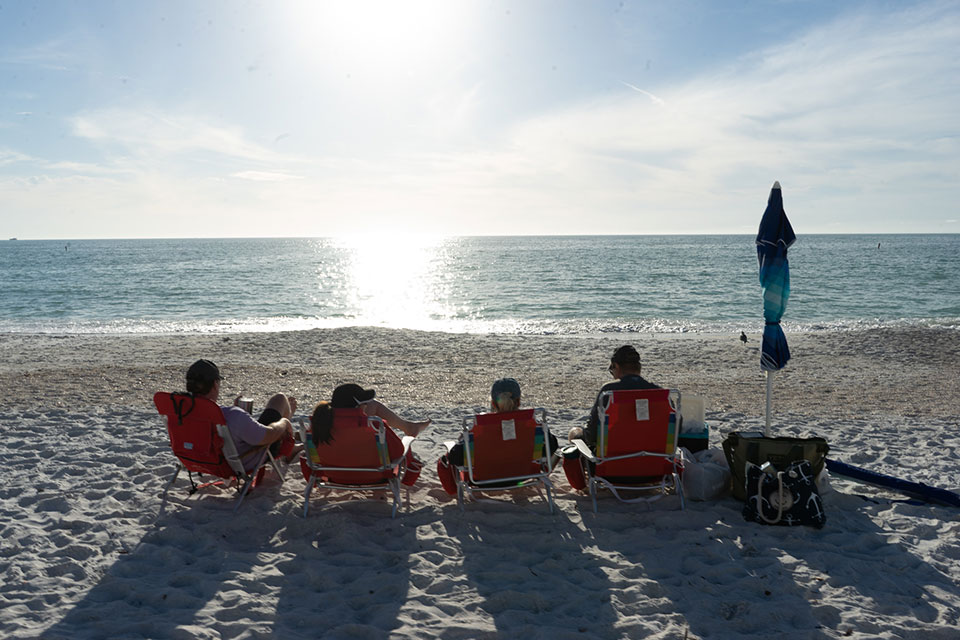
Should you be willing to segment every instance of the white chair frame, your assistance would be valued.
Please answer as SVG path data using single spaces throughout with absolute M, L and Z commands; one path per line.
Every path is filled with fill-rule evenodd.
M 457 486 L 457 499 L 461 512 L 465 511 L 464 504 L 466 495 L 469 494 L 472 499 L 478 500 L 476 493 L 482 492 L 511 491 L 535 485 L 542 498 L 545 492 L 550 513 L 554 514 L 555 510 L 552 494 L 552 484 L 549 478 L 553 453 L 550 449 L 550 433 L 546 418 L 547 412 L 542 408 L 534 408 L 534 418 L 544 431 L 544 458 L 547 469 L 538 473 L 482 480 L 477 480 L 474 476 L 469 434 L 476 424 L 476 416 L 468 416 L 463 419 L 460 442 L 463 442 L 464 466 L 454 469 L 454 476 Z M 458 442 L 448 440 L 445 444 L 448 453 Z M 462 479 L 460 471 L 465 468 L 467 472 L 467 480 Z M 517 482 L 510 486 L 491 486 L 507 482 Z
M 412 436 L 405 436 L 401 439 L 404 448 L 402 454 L 388 463 L 373 467 L 345 467 L 316 464 L 311 460 L 306 448 L 301 454 L 311 472 L 304 493 L 304 518 L 308 515 L 310 496 L 314 488 L 330 490 L 359 491 L 372 491 L 389 489 L 393 497 L 393 504 L 391 518 L 395 518 L 401 504 L 401 478 L 406 468 L 406 457 L 414 439 Z M 315 472 L 331 471 L 344 472 L 386 472 L 396 469 L 395 476 L 376 483 L 362 484 L 352 484 L 322 481 Z M 386 430 L 390 428 L 379 417 L 369 416 L 366 423 L 376 432 L 380 446 L 386 446 Z M 302 443 L 307 443 L 308 434 L 304 423 L 300 418 L 299 429 Z M 409 489 L 407 489 L 407 497 L 409 503 Z
M 663 453 L 643 451 L 608 457 L 600 457 L 581 439 L 575 439 L 573 443 L 580 453 L 594 512 L 598 513 L 598 504 L 597 495 L 600 488 L 608 489 L 620 501 L 626 503 L 648 502 L 662 498 L 673 488 L 679 497 L 681 510 L 685 508 L 684 496 L 680 474 L 682 466 L 678 443 L 680 432 L 679 418 L 680 414 L 680 391 L 671 389 L 669 393 L 670 402 L 678 418 L 675 437 L 674 453 Z M 643 484 L 617 484 L 590 472 L 589 463 L 596 465 L 617 460 L 644 457 L 658 457 L 668 460 L 671 464 L 672 472 L 663 476 L 660 481 Z M 606 411 L 612 401 L 615 391 L 607 391 L 602 393 L 599 400 L 601 423 L 598 428 L 598 437 L 597 450 L 603 450 L 606 434 L 605 423 L 609 418 Z M 636 492 L 645 494 L 654 493 L 654 495 L 640 495 L 629 499 L 620 493 L 625 491 Z

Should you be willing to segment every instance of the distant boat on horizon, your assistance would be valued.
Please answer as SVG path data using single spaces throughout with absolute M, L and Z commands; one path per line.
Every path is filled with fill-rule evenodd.
M 17 239 L 16 237 L 13 237 L 9 238 L 9 241 L 16 241 Z

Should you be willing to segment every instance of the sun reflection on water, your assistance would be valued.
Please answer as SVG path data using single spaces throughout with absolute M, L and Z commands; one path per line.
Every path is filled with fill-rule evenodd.
M 448 258 L 445 238 L 407 234 L 388 234 L 364 233 L 359 235 L 342 237 L 335 240 L 332 245 L 342 253 L 342 280 L 350 313 L 358 320 L 371 325 L 401 328 L 423 328 L 452 315 L 444 292 Z

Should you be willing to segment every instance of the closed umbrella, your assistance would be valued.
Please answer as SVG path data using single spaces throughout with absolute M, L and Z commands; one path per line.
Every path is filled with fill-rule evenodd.
M 766 413 L 765 434 L 769 435 L 771 419 L 773 381 L 774 373 L 784 367 L 790 358 L 790 354 L 785 335 L 779 323 L 785 310 L 790 290 L 787 250 L 794 243 L 796 236 L 784 211 L 780 184 L 776 181 L 771 190 L 766 209 L 762 218 L 756 240 L 759 266 L 759 279 L 763 290 L 765 327 L 763 333 L 761 353 L 761 369 L 766 372 Z

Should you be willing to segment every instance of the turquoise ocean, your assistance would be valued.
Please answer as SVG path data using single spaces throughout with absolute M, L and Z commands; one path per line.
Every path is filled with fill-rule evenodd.
M 610 332 L 761 332 L 762 306 L 754 236 L 723 235 L 627 236 L 459 237 L 429 239 L 397 246 L 388 240 L 306 239 L 181 239 L 0 241 L 0 333 L 191 333 L 288 330 L 353 326 L 374 326 L 468 333 L 591 334 Z M 783 325 L 788 332 L 914 325 L 960 328 L 960 235 L 802 235 L 790 250 L 791 294 Z

